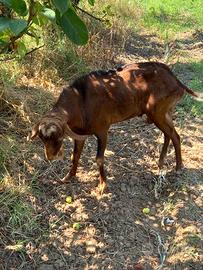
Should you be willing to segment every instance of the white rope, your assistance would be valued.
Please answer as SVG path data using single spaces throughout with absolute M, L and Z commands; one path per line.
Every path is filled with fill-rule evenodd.
M 158 268 L 155 269 L 157 270 L 161 270 L 163 268 L 165 260 L 166 260 L 167 254 L 167 249 L 162 241 L 161 237 L 160 236 L 156 231 L 152 230 L 149 232 L 156 237 L 158 244 L 158 252 L 160 260 L 160 264 Z

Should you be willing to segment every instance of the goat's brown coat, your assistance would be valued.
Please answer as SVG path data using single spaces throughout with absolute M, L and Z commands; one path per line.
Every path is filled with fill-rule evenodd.
M 155 124 L 164 134 L 164 142 L 159 161 L 159 166 L 162 167 L 169 143 L 171 139 L 175 148 L 176 158 L 176 170 L 182 168 L 182 162 L 179 136 L 174 128 L 170 112 L 183 95 L 185 91 L 197 98 L 198 94 L 189 89 L 180 82 L 173 74 L 167 66 L 161 63 L 150 62 L 127 65 L 119 69 L 106 72 L 101 71 L 93 72 L 78 79 L 70 86 L 63 90 L 52 110 L 45 115 L 34 130 L 32 136 L 33 139 L 37 134 L 42 139 L 45 145 L 45 151 L 47 159 L 53 159 L 61 150 L 62 142 L 65 134 L 69 134 L 65 131 L 66 127 L 73 132 L 70 136 L 76 139 L 74 149 L 72 160 L 73 164 L 69 173 L 64 179 L 64 181 L 76 174 L 78 162 L 84 145 L 85 137 L 79 135 L 95 135 L 98 140 L 97 163 L 99 167 L 101 189 L 104 188 L 106 180 L 103 166 L 104 160 L 104 152 L 106 147 L 108 130 L 111 124 L 129 119 L 136 116 L 141 116 L 145 113 L 149 120 Z M 52 122 L 52 129 L 50 137 L 50 127 L 47 133 L 47 137 L 40 126 L 41 122 L 46 123 L 47 120 L 47 124 L 46 129 Z M 56 151 L 52 150 L 56 147 Z

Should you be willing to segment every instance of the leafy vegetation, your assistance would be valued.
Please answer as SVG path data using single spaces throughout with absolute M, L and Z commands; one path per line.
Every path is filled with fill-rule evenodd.
M 48 25 L 52 23 L 59 26 L 68 37 L 73 42 L 78 45 L 83 45 L 87 43 L 88 39 L 88 32 L 87 28 L 85 24 L 76 13 L 77 7 L 71 0 L 36 1 L 32 0 L 28 1 L 20 0 L 2 0 L 0 6 L 1 10 L 0 25 L 0 46 L 1 50 L 0 53 L 5 53 L 13 51 L 17 51 L 22 57 L 27 53 L 25 42 L 22 41 L 25 34 L 35 39 L 37 44 L 39 43 L 39 27 L 43 27 Z M 94 1 L 89 1 L 89 5 L 94 5 Z

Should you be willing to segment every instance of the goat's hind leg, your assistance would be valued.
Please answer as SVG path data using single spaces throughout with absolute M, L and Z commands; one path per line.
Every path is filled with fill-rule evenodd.
M 164 164 L 164 160 L 167 154 L 167 150 L 170 142 L 170 138 L 165 132 L 164 135 L 164 142 L 161 152 L 158 165 L 161 170 Z
M 99 186 L 99 190 L 101 194 L 103 193 L 106 186 L 106 177 L 104 167 L 104 154 L 107 142 L 107 132 L 104 133 L 99 135 L 97 135 L 98 144 L 96 160 L 97 164 L 99 168 L 100 180 Z
M 74 140 L 74 148 L 73 153 L 71 157 L 72 162 L 72 166 L 69 172 L 62 180 L 62 182 L 66 182 L 74 176 L 76 175 L 76 173 L 78 165 L 79 160 L 84 146 L 85 140 L 81 141 Z
M 160 157 L 162 163 L 164 157 L 165 157 L 167 149 L 170 139 L 172 140 L 175 149 L 176 159 L 176 170 L 180 170 L 183 166 L 182 160 L 181 151 L 180 137 L 174 127 L 171 117 L 168 113 L 166 113 L 161 115 L 159 114 L 153 116 L 153 120 L 155 124 L 168 138 L 166 139 L 165 137 L 165 139 L 162 151 Z

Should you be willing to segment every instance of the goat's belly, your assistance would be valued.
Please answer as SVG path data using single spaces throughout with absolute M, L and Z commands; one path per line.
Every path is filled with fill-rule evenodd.
M 143 114 L 144 113 L 140 110 L 135 110 L 137 111 L 130 111 L 129 113 L 125 113 L 114 115 L 114 117 L 112 117 L 111 121 L 111 125 L 113 123 L 121 122 L 138 116 L 142 116 Z

